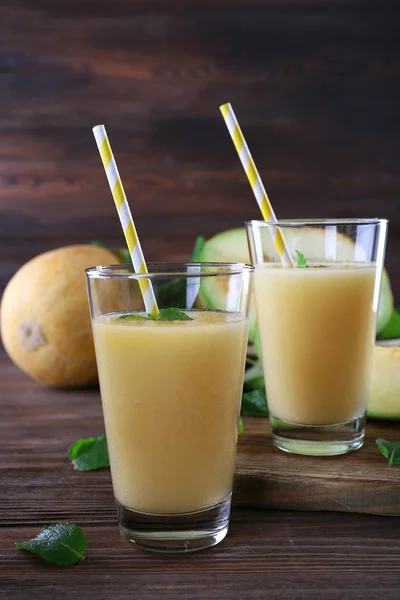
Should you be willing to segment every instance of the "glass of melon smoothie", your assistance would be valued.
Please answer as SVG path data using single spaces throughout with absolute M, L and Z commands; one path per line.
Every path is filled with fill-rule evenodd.
M 168 552 L 185 552 L 214 545 L 224 538 L 228 529 L 242 389 L 247 345 L 249 300 L 252 292 L 253 267 L 241 264 L 183 263 L 148 264 L 149 275 L 135 274 L 129 265 L 95 267 L 86 271 L 95 347 L 113 486 L 121 535 L 144 549 Z M 177 320 L 174 312 L 164 321 L 147 319 L 139 284 L 144 278 L 151 281 L 159 309 L 177 309 L 181 320 Z
M 261 349 L 273 440 L 276 446 L 285 451 L 309 455 L 330 455 L 343 454 L 361 447 L 363 443 L 380 286 L 386 243 L 387 221 L 378 219 L 364 220 L 345 220 L 282 221 L 278 224 L 295 263 L 295 268 L 283 267 L 274 246 L 270 226 L 264 222 L 253 221 L 246 224 L 251 257 L 255 267 L 254 288 Z

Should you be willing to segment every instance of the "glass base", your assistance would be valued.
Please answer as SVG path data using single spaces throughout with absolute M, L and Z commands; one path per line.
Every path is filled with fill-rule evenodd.
M 175 514 L 151 514 L 135 511 L 123 505 L 116 500 L 117 513 L 121 535 L 126 540 L 135 544 L 140 548 L 144 550 L 168 553 L 184 553 L 204 549 L 216 545 L 224 539 L 228 531 L 231 501 L 231 495 L 226 500 L 219 504 L 203 510 L 189 513 Z
M 273 441 L 276 446 L 283 451 L 297 454 L 313 456 L 331 456 L 345 454 L 349 452 L 357 450 L 363 445 L 364 439 L 366 416 L 358 417 L 343 423 L 331 425 L 312 426 L 308 425 L 302 425 L 281 420 L 271 415 L 270 420 Z

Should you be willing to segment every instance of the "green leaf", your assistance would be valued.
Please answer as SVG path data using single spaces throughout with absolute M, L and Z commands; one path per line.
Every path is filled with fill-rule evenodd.
M 391 339 L 400 338 L 400 314 L 395 308 L 392 313 L 391 317 L 388 323 L 378 337 L 379 340 L 384 340 Z
M 147 317 L 133 313 L 129 313 L 131 314 L 125 314 L 120 316 L 117 320 L 127 320 L 125 319 L 132 320 L 146 320 Z
M 376 439 L 376 443 L 380 451 L 383 455 L 388 461 L 389 467 L 396 465 L 400 465 L 400 442 L 391 442 L 380 438 Z
M 238 428 L 238 433 L 239 435 L 243 433 L 244 428 L 243 427 L 243 422 L 241 418 L 240 416 Z
M 91 241 L 91 245 L 97 246 L 105 249 L 110 250 L 103 242 L 95 240 L 96 241 Z
M 26 542 L 15 543 L 18 549 L 25 550 L 41 557 L 44 561 L 65 567 L 74 565 L 85 558 L 84 553 L 87 547 L 87 539 L 80 527 L 72 523 L 59 523 L 45 526 L 42 530 L 36 537 Z
M 263 369 L 261 361 L 257 361 L 257 362 L 245 371 L 244 378 L 244 386 L 248 389 L 254 389 L 265 388 Z
M 131 264 L 131 257 L 129 252 L 128 249 L 123 247 L 119 248 L 111 248 L 102 242 L 97 240 L 93 241 L 91 241 L 91 245 L 97 246 L 108 250 L 114 254 L 118 259 L 121 262 L 127 264 Z
M 198 236 L 195 242 L 195 245 L 192 254 L 190 263 L 191 262 L 198 262 L 200 259 L 204 246 L 206 242 L 205 238 L 202 236 Z
M 112 247 L 111 252 L 115 254 L 120 261 L 124 264 L 132 264 L 131 256 L 127 248 L 122 247 L 120 248 L 113 248 Z
M 242 397 L 241 413 L 242 415 L 260 417 L 268 417 L 268 409 L 267 400 L 266 396 L 265 389 L 257 389 L 252 391 L 244 393 Z
M 88 471 L 97 470 L 102 468 L 106 468 L 110 466 L 106 436 L 107 435 L 103 434 L 96 438 L 88 438 L 79 440 L 69 447 L 68 452 L 68 457 L 73 462 L 74 470 L 83 471 Z
M 298 257 L 298 262 L 297 267 L 300 268 L 308 268 L 308 266 L 306 260 L 304 256 L 300 251 L 296 250 L 296 253 Z
M 158 306 L 163 307 L 174 306 L 178 308 L 186 308 L 186 295 L 187 283 L 186 278 L 178 278 L 160 284 L 158 295 Z
M 194 320 L 185 313 L 181 311 L 177 308 L 165 308 L 160 310 L 158 315 L 155 321 L 189 321 Z
M 178 308 L 187 308 L 187 293 L 188 285 L 191 285 L 186 278 L 177 278 L 160 284 L 158 292 L 158 303 L 159 307 L 165 307 L 174 306 Z M 205 243 L 205 238 L 199 236 L 196 240 L 193 252 L 190 261 L 196 263 L 199 259 Z

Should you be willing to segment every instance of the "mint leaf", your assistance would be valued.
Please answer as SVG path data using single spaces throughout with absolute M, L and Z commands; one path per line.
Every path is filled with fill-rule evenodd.
M 111 248 L 102 242 L 97 240 L 93 241 L 91 241 L 91 245 L 97 246 L 108 250 L 114 254 L 118 259 L 121 262 L 125 264 L 131 264 L 131 257 L 129 252 L 127 248 L 121 247 L 123 248 Z
M 391 317 L 388 323 L 378 337 L 379 340 L 384 340 L 391 339 L 400 338 L 400 314 L 395 308 L 392 313 Z
M 176 278 L 161 284 L 160 284 L 158 292 L 158 303 L 159 307 L 165 307 L 174 306 L 178 308 L 189 308 L 187 302 L 187 292 L 194 283 L 193 279 L 187 278 Z M 196 240 L 190 262 L 196 262 L 200 261 L 205 241 L 204 237 L 199 236 Z
M 159 307 L 165 307 L 174 306 L 178 308 L 187 308 L 187 292 L 190 286 L 195 283 L 189 278 L 177 278 L 160 284 L 158 292 L 158 303 Z M 198 236 L 196 240 L 192 255 L 189 262 L 196 262 L 200 260 L 202 251 L 205 244 L 205 237 Z
M 92 245 L 106 249 L 110 250 L 103 242 L 95 240 L 96 241 L 91 241 L 91 245 Z
M 400 465 L 400 442 L 391 442 L 380 438 L 376 439 L 376 443 L 380 451 L 383 455 L 388 461 L 389 467 L 396 465 Z
M 186 298 L 187 282 L 186 278 L 177 278 L 160 284 L 158 292 L 158 307 L 164 307 L 175 306 L 179 308 L 186 308 Z
M 96 438 L 88 438 L 79 440 L 69 447 L 68 452 L 68 457 L 73 462 L 74 470 L 83 471 L 89 471 L 110 467 L 106 435 L 103 434 Z
M 267 400 L 266 396 L 265 389 L 257 389 L 252 391 L 244 393 L 242 397 L 241 413 L 242 415 L 260 417 L 268 417 L 268 409 Z
M 181 311 L 177 308 L 165 308 L 160 310 L 158 315 L 155 321 L 189 321 L 194 320 L 185 313 Z
M 135 320 L 146 320 L 147 317 L 133 313 L 129 313 L 131 314 L 125 314 L 118 317 L 118 320 L 124 319 Z
M 122 264 L 132 264 L 132 261 L 131 256 L 127 248 L 121 247 L 123 248 L 111 248 L 111 252 L 116 255 L 119 260 L 120 260 Z
M 191 258 L 191 262 L 198 262 L 200 259 L 204 246 L 206 242 L 205 238 L 202 236 L 198 236 L 195 242 L 195 244 Z
M 304 256 L 300 251 L 296 250 L 296 253 L 298 257 L 298 262 L 297 267 L 300 268 L 308 268 L 305 257 Z
M 251 390 L 255 389 L 264 388 L 265 386 L 263 369 L 261 361 L 258 360 L 249 368 L 245 371 L 244 378 L 244 388 Z
M 41 557 L 44 561 L 62 566 L 72 566 L 85 558 L 84 553 L 87 547 L 87 539 L 80 527 L 72 523 L 59 523 L 45 526 L 42 530 L 36 537 L 26 542 L 15 543 L 18 549 L 25 550 Z

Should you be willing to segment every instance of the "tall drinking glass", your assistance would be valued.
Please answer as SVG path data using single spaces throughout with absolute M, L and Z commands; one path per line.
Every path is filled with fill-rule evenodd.
M 290 452 L 313 455 L 329 455 L 342 454 L 360 448 L 363 444 L 380 287 L 386 244 L 387 221 L 376 219 L 341 220 L 280 221 L 278 225 L 295 263 L 295 268 L 283 268 L 273 242 L 271 226 L 261 220 L 246 223 L 251 258 L 255 266 L 255 298 L 266 387 L 273 441 L 278 448 Z
M 86 270 L 90 307 L 113 486 L 120 529 L 123 537 L 145 549 L 167 552 L 185 552 L 215 545 L 225 537 L 228 529 L 242 388 L 247 345 L 249 300 L 252 290 L 253 267 L 241 264 L 199 263 L 149 263 L 149 274 L 135 274 L 130 265 L 97 267 Z M 159 309 L 174 309 L 164 321 L 147 319 L 138 282 L 144 279 L 151 281 Z M 184 312 L 187 320 L 179 320 Z

